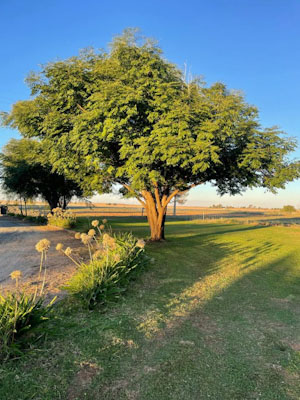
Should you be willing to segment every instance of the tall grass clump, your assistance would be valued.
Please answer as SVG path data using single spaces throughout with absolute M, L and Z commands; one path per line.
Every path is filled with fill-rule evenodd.
M 47 214 L 48 223 L 49 225 L 53 225 L 59 227 L 66 228 L 66 229 L 74 227 L 76 224 L 76 218 L 75 214 L 67 210 L 64 210 L 58 207 L 52 210 L 52 213 Z
M 41 260 L 39 276 L 43 275 L 43 278 L 36 287 L 35 292 L 30 295 L 24 291 L 19 290 L 19 281 L 23 274 L 18 270 L 12 272 L 10 276 L 16 283 L 16 291 L 7 293 L 6 295 L 0 295 L 0 359 L 4 360 L 13 355 L 18 355 L 22 353 L 21 346 L 27 343 L 25 334 L 49 318 L 48 315 L 52 307 L 55 298 L 47 305 L 44 304 L 45 299 L 43 294 L 46 276 L 45 262 L 47 252 L 50 246 L 50 242 L 46 239 L 37 242 L 36 249 L 41 255 Z
M 126 289 L 129 283 L 148 262 L 148 257 L 146 256 L 144 248 L 145 244 L 143 240 L 135 238 L 131 233 L 119 233 L 114 235 L 106 233 L 104 225 L 99 226 L 98 221 L 93 221 L 92 224 L 95 229 L 91 228 L 87 234 L 76 233 L 75 237 L 81 240 L 88 249 L 90 259 L 87 263 L 77 261 L 72 255 L 72 251 L 69 247 L 63 250 L 61 243 L 56 248 L 62 252 L 72 260 L 78 267 L 77 271 L 71 278 L 63 288 L 76 298 L 80 300 L 84 305 L 90 309 L 94 307 L 98 304 L 104 304 L 117 299 Z

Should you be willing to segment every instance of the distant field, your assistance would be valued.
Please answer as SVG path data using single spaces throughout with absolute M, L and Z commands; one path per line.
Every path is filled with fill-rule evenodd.
M 168 219 L 178 218 L 188 220 L 192 220 L 199 219 L 203 220 L 222 219 L 234 219 L 243 220 L 247 222 L 264 222 L 296 224 L 300 224 L 300 211 L 293 213 L 283 213 L 279 209 L 271 210 L 273 209 L 241 208 L 217 208 L 205 207 L 177 206 L 176 211 L 176 215 L 174 215 L 173 204 L 167 210 Z M 68 208 L 80 217 L 96 216 L 115 217 L 146 217 L 145 209 L 138 205 L 124 204 L 117 204 L 95 203 L 88 204 L 84 203 L 70 203 Z M 30 214 L 33 211 L 43 213 L 49 212 L 47 205 L 42 203 L 36 203 L 36 204 L 26 206 Z

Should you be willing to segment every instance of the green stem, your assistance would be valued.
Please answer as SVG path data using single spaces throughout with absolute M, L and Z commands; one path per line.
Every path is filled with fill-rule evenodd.
M 43 265 L 44 257 L 44 251 L 42 251 L 41 255 L 41 259 L 39 273 L 39 280 L 40 278 Z

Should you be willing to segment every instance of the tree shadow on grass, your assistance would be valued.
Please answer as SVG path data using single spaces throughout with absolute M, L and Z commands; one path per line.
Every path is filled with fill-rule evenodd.
M 209 297 L 203 286 L 209 286 L 211 282 L 203 280 L 178 295 L 185 300 L 183 304 L 175 302 L 169 305 L 167 322 L 150 337 L 151 352 L 147 358 L 140 357 L 140 365 L 147 365 L 152 373 L 143 373 L 143 378 L 139 377 L 143 382 L 141 399 L 149 398 L 178 399 L 184 398 L 195 399 L 253 399 L 258 398 L 274 400 L 296 399 L 300 392 L 299 379 L 299 361 L 296 354 L 300 349 L 299 333 L 300 329 L 300 276 L 295 273 L 295 261 L 292 254 L 279 258 L 262 267 L 241 275 L 223 287 L 219 285 L 218 290 Z M 167 383 L 162 379 L 167 376 Z M 136 380 L 135 385 L 140 386 Z

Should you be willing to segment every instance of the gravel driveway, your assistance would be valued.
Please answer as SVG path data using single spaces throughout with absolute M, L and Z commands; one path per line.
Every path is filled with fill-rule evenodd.
M 26 222 L 22 222 L 14 218 L 7 216 L 0 216 L 0 289 L 10 289 L 14 283 L 10 278 L 10 273 L 14 270 L 21 270 L 23 275 L 22 282 L 27 285 L 33 285 L 37 283 L 40 260 L 40 254 L 35 249 L 35 244 L 41 239 L 46 238 L 51 241 L 51 246 L 47 256 L 46 266 L 47 268 L 47 277 L 46 292 L 59 293 L 59 288 L 75 270 L 74 266 L 68 258 L 55 250 L 56 244 L 60 242 L 74 249 L 81 247 L 80 241 L 75 239 L 73 234 L 59 228 L 54 227 L 34 225 Z

